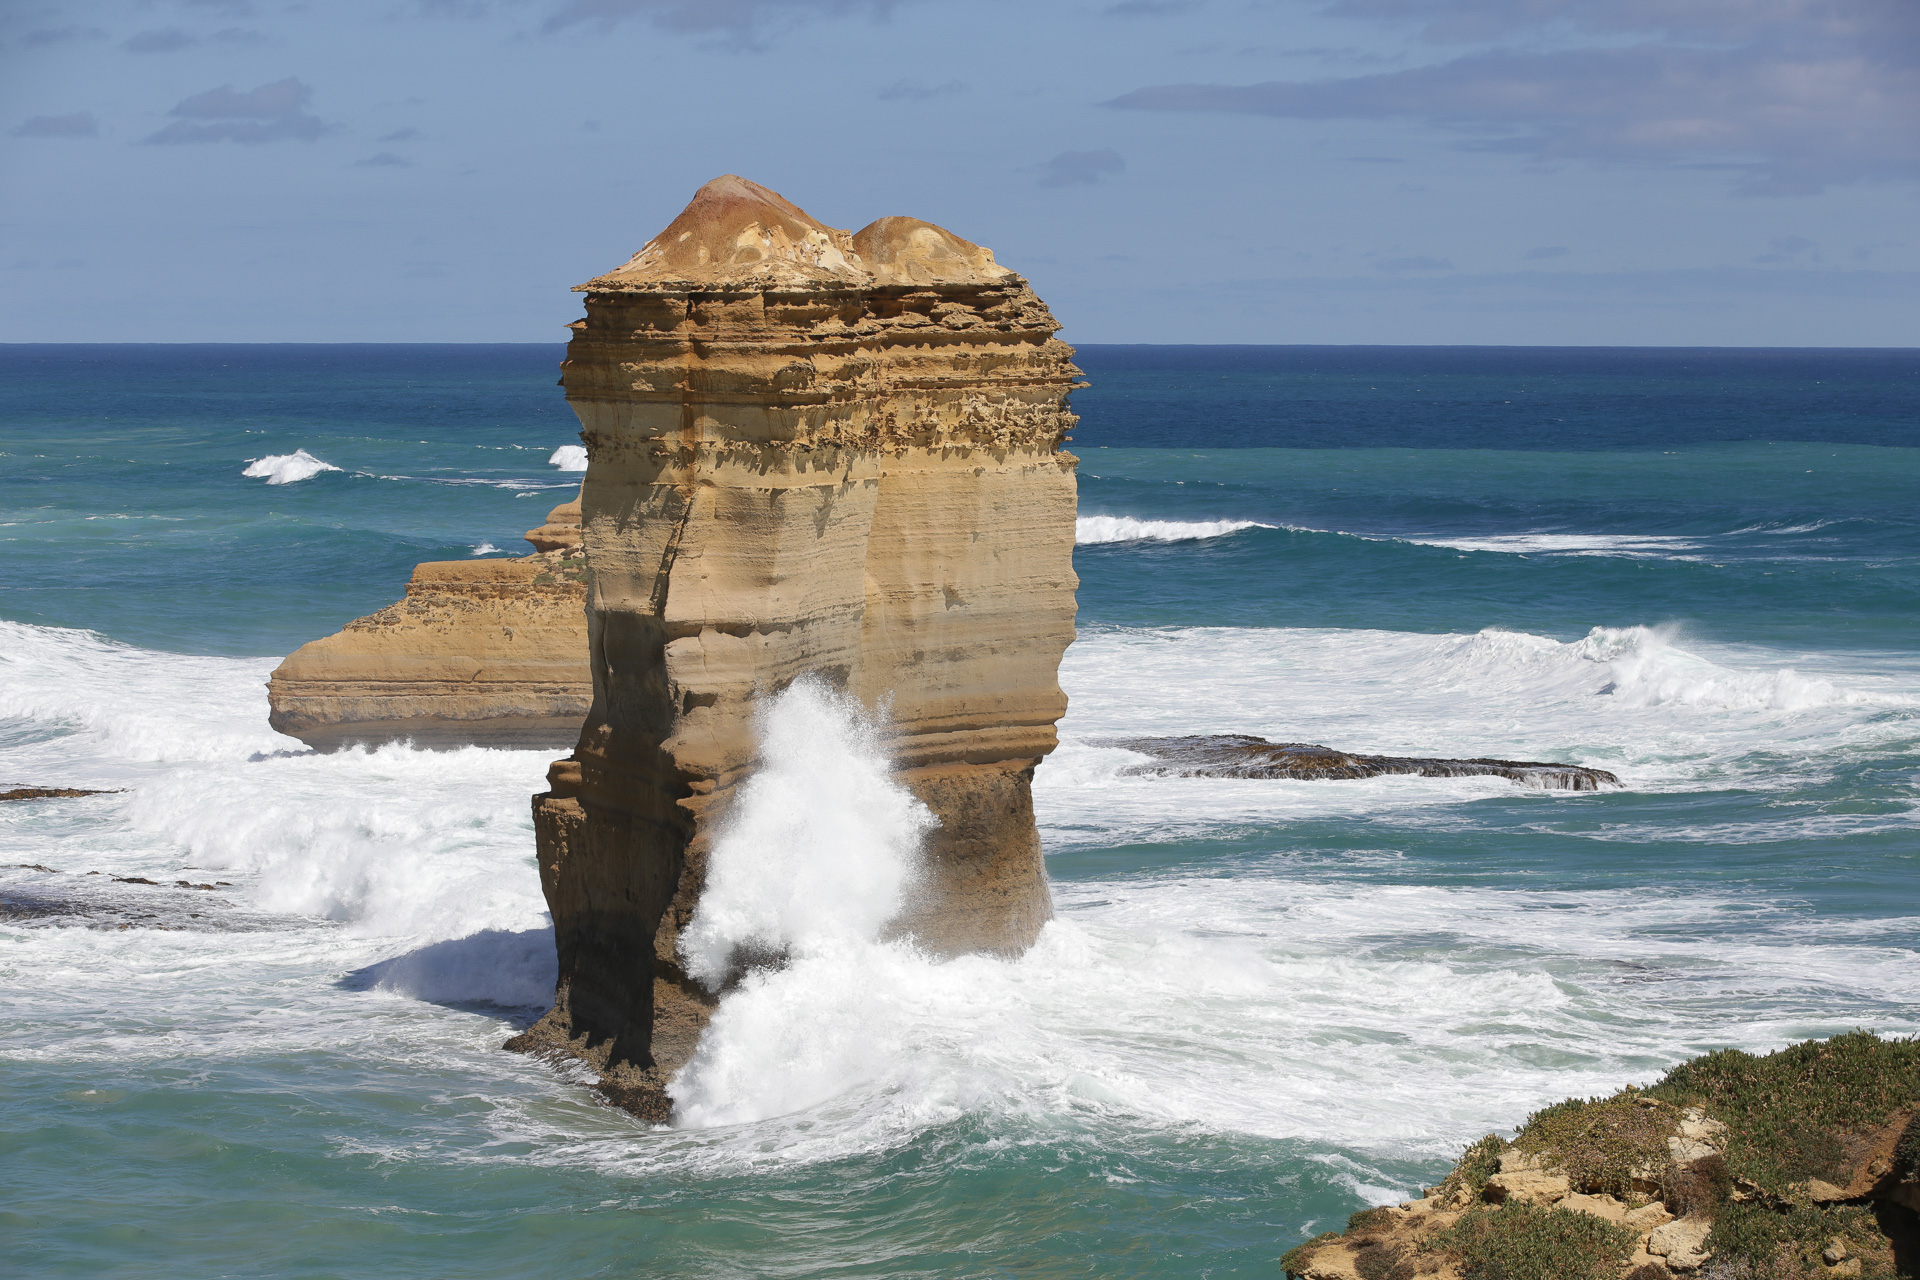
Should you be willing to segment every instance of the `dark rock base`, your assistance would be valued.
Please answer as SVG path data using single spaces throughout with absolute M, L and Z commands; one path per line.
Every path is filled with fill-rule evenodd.
M 1105 740 L 1098 745 L 1122 747 L 1156 757 L 1153 763 L 1134 767 L 1126 772 L 1146 776 L 1266 779 L 1360 779 L 1388 775 L 1443 777 L 1497 776 L 1544 789 L 1598 792 L 1602 784 L 1620 786 L 1617 776 L 1605 770 L 1558 763 L 1510 761 L 1486 758 L 1434 759 L 1356 755 L 1313 744 L 1277 743 L 1249 735 L 1224 734 L 1175 737 Z

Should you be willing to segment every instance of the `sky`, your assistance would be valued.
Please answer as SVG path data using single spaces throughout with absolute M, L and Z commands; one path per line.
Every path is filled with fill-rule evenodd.
M 887 214 L 919 216 L 991 248 L 1048 300 L 1071 342 L 1920 346 L 1920 0 L 456 0 L 0 0 L 0 342 L 559 341 L 582 310 L 572 285 L 620 264 L 677 213 L 701 182 L 732 171 L 774 188 L 827 224 L 854 229 Z

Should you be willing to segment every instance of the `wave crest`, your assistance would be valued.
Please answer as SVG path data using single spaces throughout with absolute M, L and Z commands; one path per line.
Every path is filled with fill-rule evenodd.
M 340 472 L 341 468 L 320 460 L 299 447 L 292 455 L 270 455 L 251 460 L 242 473 L 245 478 L 265 478 L 268 485 L 284 485 L 306 480 L 324 472 Z
M 1149 520 L 1120 516 L 1086 516 L 1076 520 L 1076 545 L 1095 545 L 1137 541 L 1165 542 L 1206 539 L 1232 534 L 1248 528 L 1275 528 L 1279 526 L 1246 520 L 1190 521 Z

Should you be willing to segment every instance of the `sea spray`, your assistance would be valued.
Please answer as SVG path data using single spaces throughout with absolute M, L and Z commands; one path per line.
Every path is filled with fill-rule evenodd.
M 276 486 L 299 482 L 325 472 L 339 472 L 340 468 L 314 457 L 303 448 L 299 448 L 291 455 L 270 455 L 251 460 L 241 475 L 251 478 L 264 478 L 268 484 Z
M 902 907 L 915 881 L 921 841 L 938 820 L 892 777 L 875 722 L 855 700 L 805 677 L 763 704 L 759 718 L 761 766 L 742 786 L 711 853 L 705 890 L 679 946 L 688 973 L 713 988 L 722 985 L 741 951 L 809 957 L 839 946 L 873 942 Z
M 587 470 L 589 461 L 586 449 L 579 445 L 562 445 L 555 449 L 548 460 L 549 464 L 563 472 L 583 472 Z

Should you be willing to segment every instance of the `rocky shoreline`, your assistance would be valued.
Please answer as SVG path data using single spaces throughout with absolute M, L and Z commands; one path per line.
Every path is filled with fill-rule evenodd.
M 1762 1058 L 1728 1049 L 1683 1063 L 1648 1089 L 1630 1088 L 1609 1098 L 1565 1101 L 1532 1115 L 1511 1142 L 1491 1134 L 1472 1145 L 1445 1180 L 1417 1200 L 1355 1213 L 1345 1232 L 1321 1234 L 1282 1258 L 1286 1276 L 1300 1280 L 1664 1280 L 1818 1280 L 1833 1276 L 1883 1280 L 1915 1273 L 1920 1247 L 1920 1039 L 1884 1040 L 1866 1031 L 1791 1046 Z
M 1125 770 L 1131 774 L 1152 776 L 1314 780 L 1371 778 L 1390 774 L 1448 778 L 1495 775 L 1538 788 L 1589 792 L 1620 784 L 1617 776 L 1606 770 L 1561 763 L 1516 761 L 1487 758 L 1448 759 L 1358 755 L 1315 744 L 1271 742 L 1248 734 L 1207 735 L 1106 740 L 1096 745 L 1119 746 L 1155 757 L 1153 762 Z

